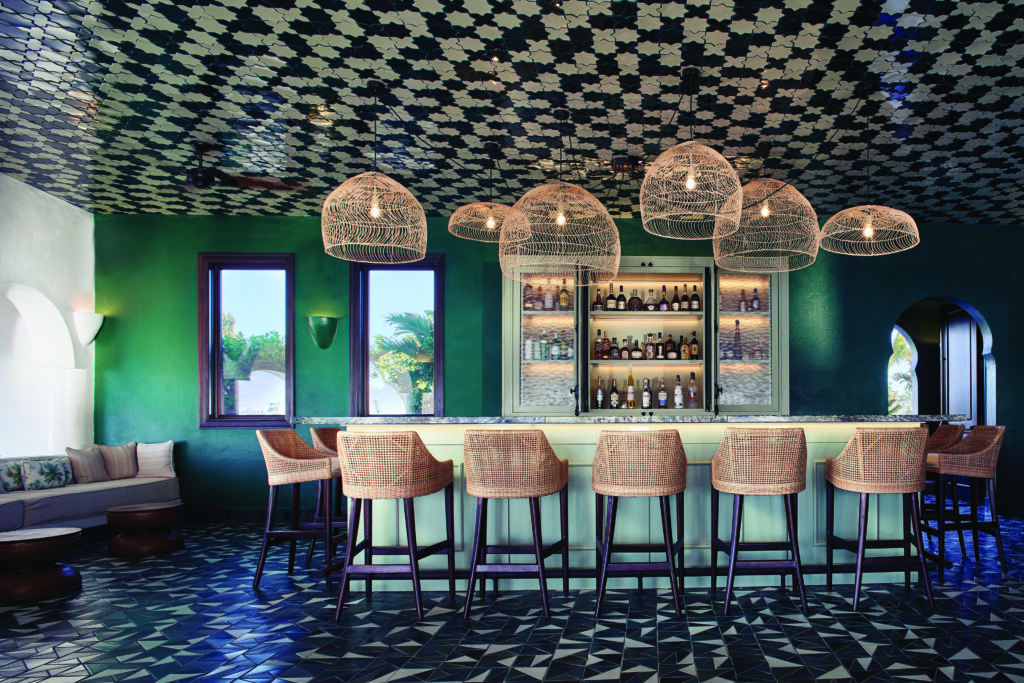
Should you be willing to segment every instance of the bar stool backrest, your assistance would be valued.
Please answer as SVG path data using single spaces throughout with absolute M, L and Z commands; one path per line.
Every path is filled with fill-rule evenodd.
M 281 429 L 277 430 L 255 430 L 264 458 L 268 476 L 268 484 L 272 486 L 321 480 L 331 478 L 331 458 L 313 449 L 292 429 Z
M 727 427 L 717 452 L 712 461 L 712 482 L 715 488 L 723 492 L 747 495 L 784 495 L 803 491 L 806 487 L 806 473 L 807 455 L 805 434 L 803 428 L 741 428 Z
M 333 457 L 337 456 L 337 452 L 336 448 L 337 442 L 337 435 L 341 430 L 337 427 L 314 427 L 310 429 L 311 442 L 314 449 L 326 455 Z
M 591 486 L 596 493 L 612 496 L 655 497 L 681 493 L 686 487 L 687 462 L 685 452 L 677 429 L 651 431 L 601 431 L 595 451 Z
M 922 426 L 914 428 L 856 428 L 849 443 L 838 456 L 827 463 L 826 474 L 835 486 L 848 490 L 863 493 L 910 493 L 922 490 L 925 485 L 925 463 L 928 428 Z
M 545 496 L 559 491 L 566 485 L 568 477 L 567 461 L 559 461 L 542 430 L 466 430 L 464 440 L 464 457 L 467 494 L 482 498 L 524 498 Z
M 452 482 L 452 461 L 439 462 L 434 458 L 415 431 L 375 432 L 339 431 L 336 436 L 337 450 L 341 464 L 343 493 L 352 499 L 396 499 L 413 498 L 434 493 Z
M 938 468 L 940 472 L 982 478 L 994 478 L 1000 449 L 1005 431 L 1005 426 L 978 425 L 974 427 L 962 441 L 939 451 L 939 463 Z
M 935 432 L 930 435 L 927 441 L 926 449 L 928 453 L 942 451 L 958 442 L 961 438 L 964 432 L 965 427 L 961 424 L 944 424 L 938 426 Z

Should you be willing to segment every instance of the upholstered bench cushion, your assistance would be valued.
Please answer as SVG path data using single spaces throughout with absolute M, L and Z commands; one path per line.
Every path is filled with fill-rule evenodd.
M 91 526 L 105 523 L 105 512 L 108 507 L 131 504 L 177 500 L 179 496 L 178 478 L 134 478 L 70 485 L 62 488 L 33 491 L 13 491 L 0 496 L 0 505 L 18 501 L 23 507 L 23 527 L 63 526 L 72 521 L 77 526 Z
M 13 530 L 21 527 L 23 516 L 23 505 L 21 501 L 10 498 L 11 494 L 0 494 L 0 532 Z

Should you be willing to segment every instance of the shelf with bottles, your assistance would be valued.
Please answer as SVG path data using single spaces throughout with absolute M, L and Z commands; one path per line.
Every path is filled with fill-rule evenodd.
M 633 312 L 629 311 L 599 312 L 592 311 L 589 315 L 591 320 L 628 320 L 632 321 L 655 320 L 664 320 L 668 319 L 679 320 L 692 320 L 697 321 L 702 319 L 703 315 L 703 311 L 643 311 Z
M 628 315 L 655 314 L 700 314 L 704 309 L 704 284 L 702 275 L 690 273 L 620 273 L 620 280 L 610 283 L 606 291 L 599 286 L 591 289 L 588 305 L 592 316 L 607 315 L 615 313 Z M 610 299 L 615 301 L 614 309 L 609 303 Z
M 555 278 L 538 275 L 526 280 L 521 283 L 521 310 L 524 315 L 541 314 L 573 313 L 575 302 L 574 283 L 568 278 Z
M 616 366 L 614 365 L 625 366 L 631 364 L 636 364 L 645 367 L 654 367 L 658 366 L 671 367 L 677 367 L 686 366 L 699 367 L 703 365 L 704 360 L 678 360 L 656 359 L 651 360 L 641 359 L 590 359 L 589 362 L 591 366 L 606 365 Z
M 687 325 L 666 325 L 654 330 L 647 329 L 640 331 L 634 326 L 607 325 L 603 328 L 598 328 L 590 344 L 589 357 L 593 361 L 604 360 L 655 362 L 660 361 L 686 361 L 701 362 L 703 355 L 703 341 L 697 331 L 703 332 L 702 326 Z M 690 332 L 685 331 L 690 326 Z
M 741 273 L 720 273 L 719 278 L 719 303 L 718 310 L 720 315 L 727 316 L 738 314 L 748 315 L 753 314 L 770 315 L 770 294 L 771 276 L 767 274 Z
M 657 368 L 634 363 L 635 367 L 609 369 L 605 372 L 591 371 L 590 395 L 590 409 L 597 412 L 680 410 L 704 410 L 703 375 L 700 368 L 680 370 L 679 366 L 660 364 L 659 372 L 651 372 Z M 629 380 L 633 379 L 633 400 L 630 408 Z M 645 386 L 650 393 L 646 397 L 649 403 L 645 402 Z

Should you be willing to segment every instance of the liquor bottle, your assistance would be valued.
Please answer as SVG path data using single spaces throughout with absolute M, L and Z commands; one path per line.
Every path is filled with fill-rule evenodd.
M 690 303 L 689 302 L 689 298 L 687 293 L 685 283 L 683 286 L 683 292 L 682 296 L 680 300 L 680 310 L 685 311 L 689 310 Z
M 570 361 L 574 359 L 574 340 L 570 334 L 567 339 L 563 345 L 563 358 Z
M 548 339 L 545 331 L 541 329 L 538 342 L 538 352 L 537 356 L 538 360 L 548 360 L 549 354 Z
M 608 360 L 610 357 L 611 342 L 610 341 L 606 334 L 602 339 L 602 345 L 600 358 L 603 360 Z
M 697 285 L 693 285 L 693 292 L 690 298 L 690 311 L 701 311 L 701 300 L 697 292 Z
M 748 302 L 745 295 L 745 289 L 741 289 L 741 293 L 737 305 L 737 310 L 740 312 L 748 312 Z
M 643 307 L 642 301 L 638 295 L 636 289 L 632 289 L 632 294 L 628 301 L 626 305 L 626 310 L 633 312 L 641 311 Z
M 631 355 L 628 338 L 624 338 L 623 343 L 620 349 L 619 359 L 624 360 L 630 360 Z
M 689 360 L 699 360 L 700 356 L 699 351 L 699 345 L 695 331 L 692 331 L 689 345 L 690 347 Z
M 616 409 L 620 407 L 620 395 L 617 386 L 616 380 L 613 376 L 611 388 L 609 394 L 609 407 L 612 409 Z
M 644 355 L 643 349 L 639 343 L 639 339 L 634 339 L 633 343 L 633 347 L 630 353 L 630 358 L 634 360 L 638 360 L 643 359 Z
M 670 307 L 672 311 L 679 311 L 681 308 L 681 302 L 678 291 L 678 286 L 675 286 L 674 291 L 674 295 L 671 301 Z
M 594 349 L 592 358 L 595 360 L 599 360 L 602 358 L 603 346 L 603 338 L 601 329 L 598 329 L 594 341 Z
M 675 384 L 673 396 L 673 408 L 677 409 L 681 409 L 684 407 L 683 396 L 684 393 L 682 388 L 680 375 L 677 374 Z
M 605 306 L 604 302 L 602 298 L 600 289 L 598 288 L 596 292 L 596 297 L 592 305 L 592 311 L 602 312 L 605 310 Z
M 553 332 L 549 344 L 549 356 L 550 360 L 562 360 L 562 353 L 561 342 L 557 335 L 557 332 Z
M 653 311 L 657 310 L 658 306 L 656 301 L 654 297 L 654 289 L 649 289 L 648 295 L 644 303 L 644 310 L 649 311 Z
M 595 395 L 595 407 L 599 409 L 605 408 L 605 393 L 604 389 L 603 378 L 599 378 Z
M 647 360 L 655 360 L 656 352 L 656 348 L 652 333 L 648 333 L 647 340 L 644 346 L 644 358 Z
M 535 351 L 535 342 L 531 336 L 527 336 L 524 338 L 523 351 L 523 360 L 533 360 Z
M 528 282 L 524 285 L 522 294 L 523 296 L 523 310 L 534 310 L 534 301 L 533 286 Z
M 607 359 L 618 359 L 620 352 L 617 337 L 612 337 L 609 348 L 608 352 Z
M 666 287 L 664 284 L 662 287 L 662 296 L 658 304 L 658 311 L 666 311 L 670 310 L 670 305 L 668 300 L 666 297 Z
M 666 409 L 668 406 L 668 396 L 667 391 L 665 386 L 664 377 L 660 378 L 660 384 L 658 392 L 658 409 Z
M 742 360 L 743 357 L 741 344 L 740 321 L 735 319 L 735 328 L 732 352 L 732 358 L 736 360 Z
M 758 293 L 758 289 L 754 287 L 752 298 L 750 303 L 750 307 L 752 311 L 761 311 L 761 304 Z
M 661 331 L 658 334 L 658 338 L 655 344 L 655 358 L 658 360 L 664 360 L 665 358 L 666 346 L 663 340 Z
M 670 333 L 665 344 L 665 355 L 667 360 L 675 360 L 679 357 L 676 343 Z
M 643 379 L 643 383 L 641 407 L 645 410 L 652 408 L 652 393 L 648 377 Z
M 551 282 L 550 278 L 547 279 L 547 288 L 544 293 L 544 303 L 543 310 L 550 311 L 556 310 L 555 297 L 554 291 Z
M 563 277 L 562 286 L 559 292 L 558 310 L 565 311 L 570 310 L 570 295 L 566 285 L 566 279 Z
M 691 372 L 687 390 L 687 396 L 688 406 L 691 408 L 698 408 L 698 387 L 695 378 L 695 372 Z
M 636 405 L 635 400 L 635 389 L 632 369 L 632 365 L 630 364 L 628 369 L 628 373 L 626 393 L 626 407 L 629 409 L 635 409 Z
M 689 344 L 686 339 L 685 334 L 681 334 L 679 342 L 678 352 L 678 356 L 680 360 L 690 360 L 690 348 Z
M 627 311 L 627 300 L 623 292 L 623 287 L 621 284 L 619 288 L 619 293 L 616 299 L 616 309 L 620 311 Z

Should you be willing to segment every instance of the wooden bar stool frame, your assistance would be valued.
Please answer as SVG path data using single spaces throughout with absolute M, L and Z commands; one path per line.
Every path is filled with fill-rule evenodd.
M 352 580 L 364 579 L 367 601 L 372 596 L 371 579 L 378 575 L 411 579 L 417 618 L 424 617 L 419 561 L 434 554 L 447 554 L 447 570 L 450 600 L 455 600 L 454 531 L 454 468 L 452 460 L 438 461 L 432 456 L 416 432 L 387 432 L 379 433 L 339 431 L 336 436 L 344 491 L 349 500 L 348 535 L 341 577 L 341 584 L 335 615 L 337 622 L 348 598 Z M 401 500 L 403 504 L 407 544 L 403 546 L 378 546 L 373 544 L 372 525 L 372 502 L 377 499 Z M 444 490 L 446 539 L 427 546 L 419 545 L 416 534 L 414 499 Z M 409 558 L 408 564 L 373 564 L 375 555 L 403 555 Z M 357 540 L 364 501 L 366 502 L 363 540 Z M 354 559 L 364 553 L 365 564 L 355 564 Z
M 596 540 L 597 596 L 595 615 L 599 617 L 609 575 L 636 576 L 639 590 L 643 589 L 644 574 L 668 572 L 675 615 L 682 618 L 681 597 L 683 591 L 684 509 L 683 492 L 686 486 L 686 456 L 677 430 L 652 431 L 601 431 L 595 453 L 592 483 L 596 498 Z M 619 497 L 636 497 L 659 498 L 664 543 L 614 543 L 614 534 Z M 665 562 L 611 562 L 613 553 L 650 553 L 665 552 Z M 676 499 L 676 515 L 679 538 L 674 540 L 670 508 L 673 495 Z
M 569 595 L 568 461 L 557 458 L 541 430 L 466 430 L 464 443 L 467 493 L 478 498 L 474 539 L 467 593 L 463 616 L 469 618 L 477 579 L 481 581 L 481 595 L 483 595 L 488 574 L 495 579 L 495 593 L 498 576 L 536 575 L 539 581 L 544 617 L 550 618 L 545 559 L 556 553 L 561 553 L 563 596 Z M 532 546 L 492 545 L 487 542 L 488 508 L 490 499 L 510 499 L 527 498 L 529 506 L 533 541 Z M 542 539 L 540 497 L 559 493 L 560 539 L 545 546 Z M 513 555 L 534 554 L 534 563 L 487 563 L 487 556 L 491 554 Z
M 332 517 L 332 525 L 343 532 L 347 532 L 347 519 L 340 467 L 336 449 L 336 443 L 337 433 L 341 430 L 337 427 L 311 427 L 310 432 L 310 441 L 314 450 L 332 459 L 332 476 L 334 483 Z M 314 521 L 322 521 L 326 513 L 324 508 L 325 502 L 322 489 L 318 489 L 318 494 Z M 308 568 L 311 564 L 317 539 L 310 539 L 305 564 Z M 331 572 L 340 567 L 340 563 L 336 563 L 325 569 L 328 580 L 328 589 L 331 587 Z M 337 555 L 336 547 L 332 554 Z
M 858 611 L 864 567 L 902 565 L 904 569 L 905 586 L 909 591 L 911 566 L 916 563 L 929 607 L 935 609 L 926 563 L 917 496 L 924 487 L 924 460 L 928 429 L 923 426 L 916 428 L 884 429 L 856 428 L 849 442 L 839 456 L 826 460 L 826 590 L 832 591 L 834 556 L 835 549 L 848 550 L 856 555 L 855 580 L 853 611 Z M 870 494 L 901 494 L 903 506 L 903 536 L 899 539 L 866 540 Z M 837 487 L 859 494 L 860 500 L 857 541 L 835 535 L 835 491 Z M 903 556 L 866 557 L 865 550 L 903 548 Z M 916 558 L 910 555 L 911 544 L 917 549 Z
M 734 580 L 737 570 L 762 573 L 779 569 L 782 577 L 791 572 L 800 600 L 802 613 L 807 614 L 806 592 L 800 558 L 796 524 L 797 516 L 797 494 L 806 488 L 806 437 L 802 428 L 767 429 L 731 428 L 725 430 L 721 444 L 712 461 L 710 570 L 712 595 L 717 594 L 718 552 L 725 553 L 729 558 L 726 592 L 723 614 L 727 615 L 732 596 Z M 743 503 L 746 495 L 783 495 L 786 517 L 787 541 L 739 541 L 742 524 Z M 733 510 L 730 540 L 719 538 L 720 492 L 733 493 Z M 758 560 L 738 560 L 738 553 L 748 551 L 789 551 L 790 559 Z

